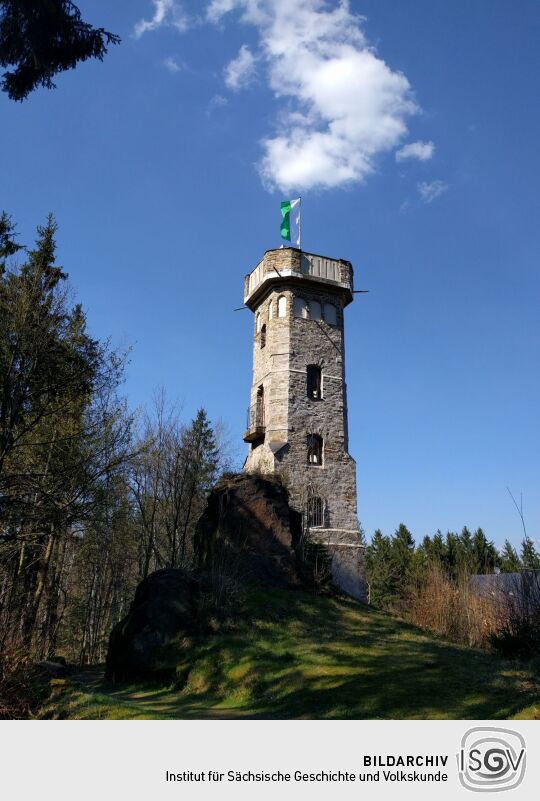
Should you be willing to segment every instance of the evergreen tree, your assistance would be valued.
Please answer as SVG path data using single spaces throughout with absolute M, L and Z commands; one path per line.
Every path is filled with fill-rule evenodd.
M 15 241 L 15 229 L 10 217 L 5 211 L 0 214 L 0 277 L 3 275 L 7 266 L 7 259 L 22 249 L 22 246 Z
M 473 542 L 473 538 L 471 533 L 465 525 L 459 537 L 459 568 L 458 568 L 460 575 L 470 575 L 474 572 L 475 562 Z
M 426 536 L 423 541 L 423 547 L 425 551 L 427 559 L 432 562 L 443 567 L 446 561 L 446 549 L 442 534 L 439 529 L 432 538 Z
M 392 538 L 386 537 L 377 529 L 367 550 L 366 565 L 372 603 L 386 608 L 397 609 L 401 607 L 408 590 L 408 583 L 411 579 L 414 555 L 414 541 L 410 532 L 404 524 L 400 524 Z
M 461 545 L 459 537 L 454 532 L 447 532 L 445 544 L 445 557 L 444 562 L 447 574 L 456 579 L 461 567 Z
M 101 28 L 96 29 L 82 19 L 79 8 L 70 0 L 0 0 L 0 66 L 12 68 L 3 74 L 2 88 L 12 100 L 22 101 L 38 86 L 54 88 L 53 78 L 57 73 L 76 67 L 78 63 L 91 58 L 103 59 L 109 45 L 119 43 L 119 37 Z
M 508 573 L 518 572 L 522 569 L 522 564 L 516 549 L 506 538 L 502 551 L 500 553 L 500 563 L 501 571 Z
M 6 602 L 0 606 L 0 626 L 9 635 L 12 630 L 21 633 L 26 645 L 44 656 L 53 646 L 59 623 L 59 597 L 74 528 L 87 518 L 95 502 L 95 492 L 103 475 L 126 458 L 130 422 L 114 393 L 121 376 L 121 361 L 88 335 L 82 307 L 68 305 L 64 272 L 55 263 L 55 223 L 51 216 L 45 226 L 39 227 L 35 248 L 29 251 L 21 269 L 4 268 L 0 278 L 0 474 L 0 568 L 6 568 L 10 589 Z M 2 254 L 10 255 L 9 239 L 11 231 L 2 215 Z
M 369 592 L 370 602 L 377 606 L 386 607 L 390 605 L 395 596 L 395 582 L 397 577 L 390 538 L 386 536 L 378 529 L 374 533 L 366 552 L 366 574 L 369 586 Z
M 521 560 L 523 567 L 528 570 L 540 570 L 540 557 L 533 541 L 529 537 L 525 537 L 522 542 L 521 549 Z
M 478 528 L 475 532 L 472 539 L 472 565 L 471 563 L 472 572 L 484 574 L 492 572 L 497 563 L 498 556 L 493 542 L 488 541 L 482 529 Z
M 185 431 L 184 440 L 185 457 L 187 468 L 187 479 L 186 508 L 181 536 L 180 559 L 182 565 L 186 559 L 188 543 L 191 547 L 195 523 L 202 509 L 202 503 L 216 479 L 219 459 L 214 432 L 204 409 L 200 408 L 190 427 Z

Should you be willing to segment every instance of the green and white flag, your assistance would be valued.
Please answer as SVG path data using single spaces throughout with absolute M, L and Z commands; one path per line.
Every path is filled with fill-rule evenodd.
M 299 198 L 281 202 L 281 213 L 282 217 L 281 226 L 281 237 L 287 241 L 295 243 L 297 247 L 300 247 L 301 241 L 301 222 L 300 218 L 301 208 L 301 199 Z

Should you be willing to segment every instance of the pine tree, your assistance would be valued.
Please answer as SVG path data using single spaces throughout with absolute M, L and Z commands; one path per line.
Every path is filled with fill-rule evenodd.
M 468 528 L 464 526 L 459 537 L 459 571 L 460 575 L 470 575 L 475 572 L 475 561 L 473 541 L 472 535 Z
M 0 278 L 4 273 L 7 266 L 7 260 L 20 250 L 22 250 L 22 246 L 17 243 L 15 239 L 16 233 L 15 228 L 9 216 L 5 211 L 0 214 Z
M 204 498 L 215 481 L 219 459 L 214 432 L 204 409 L 200 408 L 190 427 L 185 431 L 184 440 L 185 458 L 188 471 L 187 494 L 187 502 L 181 538 L 180 564 L 184 564 L 188 542 L 192 540 L 193 528 Z
M 374 533 L 366 552 L 366 572 L 369 588 L 370 603 L 384 608 L 390 605 L 395 596 L 395 587 L 396 575 L 395 564 L 392 554 L 392 546 L 390 538 L 386 536 L 378 529 Z
M 522 564 L 516 549 L 506 538 L 503 548 L 500 553 L 500 566 L 502 572 L 511 573 L 518 572 L 522 569 Z
M 447 532 L 445 544 L 445 567 L 447 572 L 451 577 L 456 578 L 459 572 L 461 564 L 461 545 L 459 537 L 454 532 Z
M 7 617 L 1 623 L 22 633 L 27 646 L 44 655 L 52 645 L 58 626 L 60 586 L 73 526 L 84 520 L 95 502 L 95 491 L 103 475 L 124 459 L 130 428 L 115 394 L 122 368 L 120 360 L 88 335 L 82 307 L 69 305 L 65 288 L 66 275 L 55 262 L 55 222 L 51 215 L 45 226 L 39 226 L 36 243 L 19 270 L 5 266 L 0 278 L 0 375 L 0 541 L 0 564 L 11 570 L 9 603 L 0 611 Z M 3 253 L 14 250 L 5 244 L 12 234 L 2 215 Z
M 540 570 L 540 557 L 533 541 L 529 537 L 525 537 L 522 542 L 521 549 L 521 561 L 524 568 L 528 570 Z
M 474 573 L 479 573 L 483 574 L 492 572 L 497 563 L 498 556 L 493 542 L 488 541 L 482 529 L 478 528 L 475 532 L 472 539 L 472 547 L 473 561 L 471 567 L 474 568 Z
M 102 28 L 96 29 L 82 19 L 79 8 L 70 0 L 0 0 L 0 66 L 12 68 L 3 74 L 2 88 L 12 100 L 21 101 L 39 86 L 54 88 L 53 78 L 57 73 L 76 67 L 78 63 L 91 58 L 103 59 L 109 45 L 119 43 L 119 37 Z
M 446 560 L 446 548 L 441 531 L 439 529 L 432 538 L 426 536 L 423 541 L 423 547 L 426 553 L 427 559 L 439 566 L 444 567 Z

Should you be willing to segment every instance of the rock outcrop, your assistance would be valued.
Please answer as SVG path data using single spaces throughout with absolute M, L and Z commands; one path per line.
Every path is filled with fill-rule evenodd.
M 173 568 L 160 570 L 150 575 L 139 584 L 128 615 L 113 628 L 110 637 L 106 665 L 106 679 L 115 682 L 123 682 L 141 679 L 167 677 L 173 672 L 184 640 L 197 630 L 197 621 L 194 600 L 195 589 L 193 581 L 185 571 Z
M 297 555 L 301 532 L 300 516 L 288 506 L 288 494 L 279 477 L 263 477 L 256 475 L 241 474 L 221 479 L 210 493 L 206 508 L 198 523 L 194 543 L 199 569 L 207 571 L 223 570 L 242 583 L 257 582 L 279 587 L 298 586 L 302 581 Z
M 285 588 L 306 587 L 329 582 L 328 572 L 322 582 L 314 567 L 320 572 L 321 556 L 315 545 L 308 549 L 302 544 L 300 515 L 289 507 L 287 491 L 279 478 L 242 474 L 222 478 L 210 493 L 206 508 L 198 523 L 194 542 L 196 566 L 192 573 L 177 569 L 163 569 L 152 574 L 139 584 L 128 615 L 114 627 L 110 637 L 105 676 L 109 681 L 122 682 L 153 678 L 168 678 L 173 675 L 181 652 L 192 636 L 209 631 L 203 618 L 213 604 L 210 614 L 217 618 L 227 609 L 229 597 L 252 585 Z

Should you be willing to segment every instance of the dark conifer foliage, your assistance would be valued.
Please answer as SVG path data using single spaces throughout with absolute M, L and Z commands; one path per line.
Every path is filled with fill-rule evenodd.
M 402 611 L 407 604 L 412 587 L 421 585 L 433 568 L 456 584 L 465 585 L 471 576 L 481 574 L 491 574 L 495 572 L 517 573 L 521 571 L 540 570 L 540 557 L 531 538 L 523 539 L 520 555 L 507 539 L 500 553 L 480 527 L 473 534 L 465 526 L 461 533 L 448 532 L 444 536 L 439 529 L 432 537 L 426 536 L 417 547 L 407 527 L 401 524 L 392 536 L 386 536 L 379 530 L 375 531 L 366 551 L 366 567 L 372 603 L 394 611 Z
M 138 582 L 150 572 L 164 566 L 191 568 L 194 529 L 208 492 L 221 471 L 230 466 L 222 428 L 212 425 L 202 407 L 191 422 L 183 423 L 162 392 L 154 409 L 144 416 L 131 413 L 119 393 L 126 356 L 89 335 L 83 306 L 72 302 L 66 271 L 56 263 L 56 224 L 52 216 L 39 228 L 33 248 L 20 247 L 11 218 L 0 214 L 0 714 L 2 718 L 2 688 L 11 665 L 59 654 L 79 663 L 103 661 L 110 629 L 126 613 Z
M 3 74 L 2 88 L 12 100 L 22 101 L 37 87 L 56 88 L 52 78 L 58 73 L 76 67 L 78 63 L 91 58 L 103 59 L 109 45 L 119 43 L 119 37 L 101 28 L 95 28 L 82 19 L 79 8 L 69 0 L 0 0 L 0 65 L 9 69 Z

